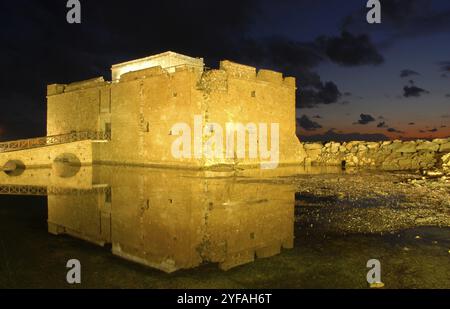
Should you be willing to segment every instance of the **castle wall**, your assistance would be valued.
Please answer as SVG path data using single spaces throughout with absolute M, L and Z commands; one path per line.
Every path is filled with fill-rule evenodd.
M 109 102 L 108 85 L 102 78 L 98 78 L 82 82 L 79 82 L 67 85 L 49 85 L 47 91 L 47 136 L 53 135 L 64 134 L 74 131 L 80 132 L 85 131 L 103 131 L 99 126 L 99 117 L 102 107 L 103 111 L 107 107 Z
M 200 167 L 227 164 L 254 166 L 270 160 L 262 157 L 259 147 L 257 157 L 251 159 L 249 151 L 249 132 L 246 132 L 246 149 L 244 158 L 237 156 L 237 134 L 231 156 L 227 156 L 226 141 L 226 123 L 253 124 L 257 126 L 262 123 L 268 126 L 267 147 L 269 151 L 272 147 L 271 143 L 272 123 L 277 124 L 279 129 L 279 156 L 274 158 L 280 165 L 297 163 L 305 156 L 295 133 L 295 79 L 290 77 L 284 78 L 281 73 L 267 70 L 256 70 L 255 68 L 222 60 L 219 70 L 203 71 L 203 66 L 194 66 L 190 62 L 167 71 L 160 66 L 146 68 L 136 71 L 120 71 L 130 65 L 146 65 L 145 60 L 113 66 L 113 70 L 119 70 L 119 79 L 113 82 L 106 82 L 101 78 L 64 85 L 49 85 L 48 90 L 48 135 L 64 134 L 73 131 L 111 131 L 111 142 L 93 145 L 93 162 L 106 163 L 168 166 L 179 167 Z M 200 117 L 205 127 L 207 123 L 216 123 L 223 128 L 223 155 L 219 158 L 211 158 L 195 155 L 194 129 L 194 116 Z M 175 158 L 172 153 L 172 144 L 181 137 L 171 129 L 178 123 L 186 123 L 191 130 L 191 157 Z M 212 133 L 205 129 L 201 137 L 203 145 L 208 141 Z M 161 58 L 169 64 L 178 59 L 173 55 L 167 55 Z M 204 60 L 192 58 L 195 63 Z
M 270 150 L 271 128 L 272 123 L 279 124 L 279 160 L 281 164 L 298 163 L 303 154 L 298 139 L 295 134 L 295 79 L 290 77 L 284 78 L 281 73 L 261 69 L 257 72 L 255 68 L 222 60 L 219 70 L 208 71 L 202 77 L 196 90 L 193 95 L 194 100 L 202 102 L 205 122 L 219 123 L 225 130 L 225 124 L 231 122 L 245 124 L 253 123 L 258 126 L 260 122 L 268 125 L 268 146 Z M 257 165 L 261 161 L 260 157 L 253 159 L 249 158 L 249 139 L 247 134 L 246 145 L 246 158 L 227 159 L 225 155 L 226 149 L 224 149 L 224 160 L 212 159 L 209 163 L 207 159 L 205 164 L 232 163 L 237 163 L 241 165 Z M 206 142 L 208 136 L 203 138 Z
M 186 122 L 193 127 L 193 114 L 202 114 L 200 103 L 191 101 L 191 93 L 201 73 L 197 70 L 188 68 L 179 68 L 175 74 L 169 74 L 160 68 L 154 68 L 147 70 L 123 74 L 121 81 L 111 85 L 111 113 L 110 117 L 112 130 L 112 137 L 109 143 L 97 145 L 98 161 L 111 163 L 132 164 L 145 164 L 150 165 L 154 164 L 176 166 L 200 166 L 200 161 L 193 159 L 177 159 L 172 156 L 171 149 L 172 142 L 179 136 L 171 135 L 171 127 L 178 122 Z

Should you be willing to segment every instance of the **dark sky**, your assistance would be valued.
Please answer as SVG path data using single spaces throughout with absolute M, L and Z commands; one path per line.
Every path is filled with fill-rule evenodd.
M 450 0 L 382 0 L 382 24 L 372 26 L 366 22 L 366 0 L 288 0 L 284 1 L 256 0 L 136 1 L 82 0 L 82 24 L 70 24 L 66 22 L 66 0 L 15 0 L 0 2 L 1 75 L 0 79 L 0 140 L 4 140 L 45 135 L 46 84 L 65 83 L 100 76 L 110 79 L 110 68 L 113 64 L 170 50 L 205 59 L 209 67 L 217 67 L 219 60 L 227 59 L 263 68 L 274 69 L 296 77 L 298 86 L 297 113 L 300 134 L 319 138 L 323 135 L 346 139 L 357 133 L 366 138 L 387 136 L 391 138 L 436 137 L 450 136 Z

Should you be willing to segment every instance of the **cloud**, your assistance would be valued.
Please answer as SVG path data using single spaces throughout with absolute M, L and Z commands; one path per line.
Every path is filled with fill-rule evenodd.
M 450 114 L 445 114 L 440 117 L 446 119 L 449 118 L 450 118 Z
M 405 69 L 401 71 L 400 76 L 402 78 L 404 78 L 412 76 L 417 76 L 421 74 L 413 70 L 407 69 Z
M 322 126 L 316 122 L 315 122 L 311 120 L 305 115 L 304 115 L 299 119 L 297 119 L 298 123 L 298 125 L 302 128 L 307 131 L 314 131 L 318 129 L 322 128 Z
M 436 132 L 439 130 L 437 128 L 433 128 L 433 129 L 428 130 L 428 132 Z
M 369 36 L 365 34 L 357 35 L 352 34 L 344 30 L 339 37 L 321 37 L 317 39 L 318 44 L 325 52 L 329 59 L 335 63 L 345 66 L 378 65 L 381 64 L 385 61 L 383 57 L 371 41 Z
M 256 40 L 246 38 L 242 44 L 245 55 L 241 51 L 240 58 L 246 63 L 259 67 L 263 66 L 280 71 L 287 75 L 296 76 L 298 86 L 297 107 L 302 108 L 309 108 L 324 105 L 339 103 L 342 96 L 351 96 L 350 91 L 342 94 L 335 82 L 331 81 L 323 81 L 315 69 L 321 63 L 328 61 L 344 66 L 377 65 L 383 63 L 384 59 L 368 37 L 364 35 L 357 36 L 344 32 L 339 36 L 322 36 L 310 42 L 300 42 L 291 40 L 278 36 Z
M 337 86 L 334 82 L 328 81 L 330 82 L 316 84 L 315 86 L 311 85 L 307 85 L 300 91 L 298 91 L 299 95 L 297 99 L 297 107 L 301 107 L 308 108 L 316 106 L 320 104 L 324 104 L 326 105 L 330 104 L 337 103 L 341 95 L 341 94 Z
M 446 98 L 450 98 L 450 94 L 446 94 L 445 96 Z
M 411 126 L 414 125 L 416 124 L 414 122 L 410 122 L 410 123 L 407 124 Z
M 311 117 L 314 119 L 322 119 L 322 116 L 318 115 L 315 115 Z
M 356 122 L 353 124 L 358 124 L 365 125 L 371 122 L 373 122 L 376 120 L 371 115 L 367 114 L 360 114 L 360 119 Z
M 423 94 L 429 94 L 429 91 L 426 90 L 421 88 L 414 85 L 410 85 L 412 86 L 406 86 L 403 88 L 404 92 L 403 95 L 405 98 L 414 97 L 419 97 Z
M 450 72 L 450 61 L 441 61 L 440 63 L 439 61 L 440 70 L 443 72 Z M 444 73 L 442 74 L 445 75 L 446 78 L 448 76 Z
M 239 62 L 258 67 L 262 67 L 275 70 L 281 72 L 286 76 L 295 76 L 298 88 L 296 101 L 299 108 L 311 108 L 322 104 L 326 105 L 331 104 L 338 103 L 341 93 L 336 84 L 332 81 L 323 81 L 315 69 L 320 64 L 328 59 L 320 49 L 315 42 L 301 42 L 295 41 L 279 36 L 255 39 L 248 38 L 242 39 L 234 57 L 227 57 L 230 59 Z
M 299 137 L 300 140 L 306 142 L 315 142 L 322 141 L 320 142 L 333 141 L 341 142 L 358 141 L 385 141 L 390 139 L 386 135 L 382 134 L 373 134 L 349 133 L 344 133 L 336 132 L 335 129 L 331 129 L 326 132 L 322 134 L 311 135 L 307 136 L 301 135 Z
M 404 134 L 405 132 L 398 130 L 394 128 L 388 128 L 387 131 L 391 133 L 393 133 Z
M 379 122 L 377 126 L 377 128 L 387 128 L 387 126 L 385 122 L 383 121 L 384 122 Z

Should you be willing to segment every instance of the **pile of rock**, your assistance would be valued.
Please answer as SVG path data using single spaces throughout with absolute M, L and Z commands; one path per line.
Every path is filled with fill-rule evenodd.
M 413 141 L 403 141 L 397 140 L 393 141 L 373 142 L 356 141 L 340 143 L 336 142 L 320 143 L 302 143 L 306 154 L 304 164 L 353 166 L 378 168 L 386 170 L 400 170 L 425 169 L 441 166 L 447 170 L 450 169 L 449 157 L 450 149 L 450 138 L 446 139 L 435 139 L 432 141 L 421 140 Z

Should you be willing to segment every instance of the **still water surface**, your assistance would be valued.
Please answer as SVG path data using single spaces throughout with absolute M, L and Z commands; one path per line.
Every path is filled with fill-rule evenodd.
M 325 173 L 341 173 L 340 169 L 283 168 L 272 171 L 251 170 L 241 171 L 196 171 L 110 166 L 80 167 L 57 165 L 50 169 L 32 169 L 9 175 L 1 173 L 0 178 L 0 287 L 70 287 L 65 281 L 67 259 L 79 259 L 82 265 L 82 287 L 181 288 L 366 288 L 366 262 L 375 257 L 382 262 L 382 278 L 387 287 L 450 287 L 450 230 L 441 228 L 424 228 L 408 230 L 388 235 L 325 235 L 309 230 L 306 236 L 300 223 L 295 221 L 297 186 L 292 180 L 293 175 L 305 174 L 309 177 Z M 414 237 L 418 232 L 424 236 L 419 240 Z

